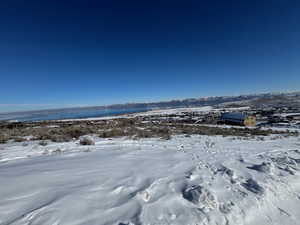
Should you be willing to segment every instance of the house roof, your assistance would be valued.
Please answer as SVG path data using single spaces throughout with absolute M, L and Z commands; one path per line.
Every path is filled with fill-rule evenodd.
M 221 119 L 226 120 L 230 120 L 241 121 L 245 120 L 246 116 L 245 114 L 236 112 L 230 112 L 228 113 L 224 113 L 221 115 Z

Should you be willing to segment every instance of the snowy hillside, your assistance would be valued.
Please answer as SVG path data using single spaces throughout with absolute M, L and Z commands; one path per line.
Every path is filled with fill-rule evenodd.
M 54 225 L 133 224 L 138 225 L 142 224 L 157 225 L 173 224 L 184 225 L 205 224 L 260 225 L 275 224 L 293 225 L 300 224 L 300 141 L 298 137 L 288 137 L 274 136 L 252 139 L 216 136 L 204 136 L 194 135 L 190 137 L 179 135 L 169 140 L 154 139 L 154 138 L 135 140 L 124 138 L 105 139 L 94 138 L 96 144 L 91 146 L 80 146 L 77 141 L 65 143 L 53 143 L 43 146 L 34 141 L 23 143 L 9 143 L 0 145 L 0 178 L 1 182 L 0 193 L 0 225 L 18 225 L 29 224 L 34 225 L 49 224 Z

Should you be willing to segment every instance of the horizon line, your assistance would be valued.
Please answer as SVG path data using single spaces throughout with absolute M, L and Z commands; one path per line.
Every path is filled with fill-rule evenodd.
M 243 94 L 227 95 L 204 96 L 200 97 L 199 97 L 177 98 L 158 101 L 140 102 L 133 102 L 119 103 L 104 105 L 97 105 L 71 104 L 61 104 L 67 107 L 50 108 L 46 109 L 27 110 L 23 111 L 22 110 L 18 111 L 14 111 L 2 112 L 0 110 L 0 115 L 6 114 L 19 113 L 37 112 L 46 111 L 51 111 L 69 109 L 89 108 L 100 107 L 110 107 L 120 105 L 141 104 L 147 104 L 160 103 L 174 101 L 182 101 L 190 99 L 203 99 L 207 98 L 228 97 L 233 97 L 254 95 L 273 94 L 291 94 L 300 92 L 300 90 L 295 90 L 291 91 L 272 91 L 268 92 L 250 93 Z M 38 104 L 40 103 L 34 104 L 24 104 L 20 103 L 22 104 L 0 104 L 0 107 L 5 106 L 54 106 L 59 104 Z M 69 107 L 66 105 L 70 105 Z

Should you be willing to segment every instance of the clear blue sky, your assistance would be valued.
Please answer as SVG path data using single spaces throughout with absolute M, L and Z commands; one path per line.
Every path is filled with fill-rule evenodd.
M 28 1 L 14 0 L 2 0 L 0 4 L 0 112 L 35 109 L 56 108 L 83 105 L 99 105 L 130 102 L 155 101 L 180 98 L 223 95 L 234 95 L 246 93 L 300 90 L 300 1 L 296 0 L 234 0 L 179 1 L 173 0 L 160 1 L 88 0 L 60 0 Z

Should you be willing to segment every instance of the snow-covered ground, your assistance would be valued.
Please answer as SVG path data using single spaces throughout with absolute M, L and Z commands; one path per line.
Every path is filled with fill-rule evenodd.
M 66 143 L 50 143 L 42 147 L 39 142 L 31 141 L 25 143 L 11 143 L 0 145 L 0 225 L 19 225 L 23 224 L 40 225 L 80 225 L 107 224 L 163 225 L 167 224 L 190 225 L 200 224 L 237 225 L 266 225 L 270 224 L 287 225 L 300 225 L 300 137 L 287 137 L 273 136 L 248 140 L 235 137 L 207 136 L 194 135 L 190 137 L 174 135 L 171 140 L 149 139 L 133 140 L 126 138 L 103 139 L 94 137 L 96 144 L 91 146 L 81 146 L 77 141 Z
M 175 115 L 180 115 L 184 113 L 201 113 L 206 114 L 210 112 L 227 111 L 238 111 L 247 110 L 251 107 L 246 106 L 244 107 L 224 108 L 214 108 L 211 106 L 204 106 L 200 107 L 184 107 L 180 108 L 162 109 L 155 109 L 144 112 L 134 113 L 115 116 L 95 117 L 85 118 L 73 119 L 69 119 L 57 120 L 60 121 L 84 121 L 103 120 L 107 120 L 119 118 L 130 118 L 138 116 L 143 116 L 168 115 L 177 114 Z
M 168 115 L 175 114 L 179 115 L 185 112 L 205 113 L 208 112 L 213 111 L 213 107 L 211 106 L 204 106 L 202 107 L 194 107 L 190 108 L 186 107 L 182 108 L 162 109 L 158 109 L 145 112 L 137 113 L 135 115 L 145 116 L 154 115 Z

